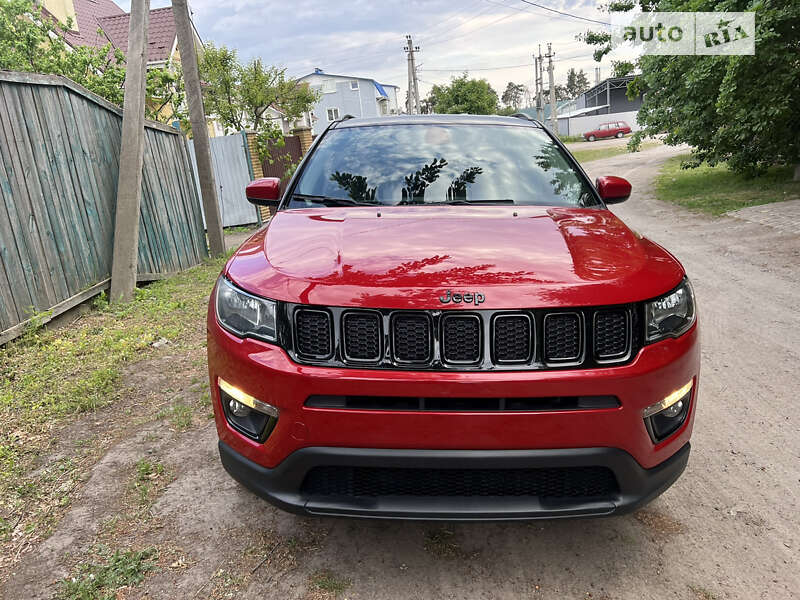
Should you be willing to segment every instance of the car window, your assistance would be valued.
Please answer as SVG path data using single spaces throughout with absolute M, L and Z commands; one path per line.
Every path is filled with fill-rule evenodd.
M 344 204 L 402 205 L 463 202 L 568 206 L 594 206 L 600 204 L 587 182 L 575 169 L 565 154 L 543 130 L 528 126 L 449 124 L 400 124 L 341 128 L 328 131 L 310 156 L 294 189 L 289 209 L 329 203 L 332 198 Z
M 609 128 L 609 124 L 603 124 L 598 128 L 601 130 L 608 130 Z

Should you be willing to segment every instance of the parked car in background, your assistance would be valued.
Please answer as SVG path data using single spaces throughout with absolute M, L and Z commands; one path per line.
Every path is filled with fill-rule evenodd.
M 692 288 L 681 264 L 662 247 L 632 231 L 606 206 L 627 200 L 632 188 L 626 180 L 608 175 L 591 182 L 563 145 L 542 124 L 519 117 L 432 115 L 342 119 L 332 123 L 317 139 L 284 191 L 278 178 L 261 178 L 246 187 L 249 200 L 276 210 L 270 222 L 244 243 L 227 263 L 211 295 L 208 314 L 208 365 L 222 464 L 235 479 L 283 509 L 305 514 L 420 519 L 508 519 L 603 515 L 626 513 L 656 497 L 675 481 L 687 465 L 699 378 L 700 348 Z
M 600 139 L 614 137 L 620 138 L 627 134 L 631 133 L 631 127 L 624 121 L 611 121 L 613 122 L 602 123 L 597 129 L 590 131 L 584 133 L 584 138 L 588 141 L 595 141 L 596 139 Z

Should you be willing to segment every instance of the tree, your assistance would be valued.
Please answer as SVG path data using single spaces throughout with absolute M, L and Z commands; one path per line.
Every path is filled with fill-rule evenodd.
M 567 75 L 566 92 L 568 98 L 576 98 L 591 87 L 587 76 L 583 70 L 577 71 L 573 68 L 569 68 Z
M 633 73 L 635 69 L 634 63 L 629 61 L 620 61 L 612 60 L 612 77 L 624 77 Z
M 102 47 L 69 47 L 62 36 L 72 25 L 71 19 L 64 25 L 47 15 L 31 0 L 0 0 L 0 70 L 11 70 L 60 75 L 66 77 L 115 104 L 121 105 L 124 97 L 125 58 L 122 52 L 108 44 Z M 147 74 L 147 90 L 146 117 L 167 122 L 182 116 L 178 111 L 183 99 L 180 70 L 169 67 L 149 70 Z
M 555 88 L 555 93 L 556 101 L 559 102 L 573 98 L 569 93 L 566 87 L 556 83 Z M 550 93 L 549 88 L 543 91 L 543 95 L 546 102 L 549 102 L 549 95 Z
M 518 109 L 522 100 L 523 94 L 525 90 L 525 86 L 521 84 L 516 84 L 512 82 L 508 82 L 507 86 L 501 97 L 502 102 L 507 106 L 516 109 Z
M 434 85 L 428 97 L 436 113 L 444 113 L 455 114 L 459 113 L 476 114 L 493 114 L 497 112 L 498 96 L 486 79 L 469 79 L 467 72 L 458 77 L 453 77 L 449 85 Z
M 664 0 L 657 5 L 659 11 L 739 11 L 755 8 L 755 42 L 758 54 L 751 56 L 643 56 L 636 63 L 641 73 L 628 86 L 628 96 L 632 97 L 647 90 L 637 119 L 644 129 L 633 136 L 631 143 L 635 148 L 643 136 L 665 131 L 667 144 L 689 143 L 693 148 L 691 160 L 684 163 L 688 168 L 705 162 L 712 165 L 724 162 L 734 171 L 750 175 L 762 174 L 770 165 L 795 164 L 795 179 L 800 180 L 800 109 L 795 97 L 800 86 L 800 37 L 796 34 L 800 19 L 800 4 L 794 0 L 757 1 L 755 5 L 739 0 Z M 595 59 L 600 60 L 611 51 L 609 34 L 589 31 L 582 38 L 595 47 Z M 615 13 L 633 10 L 635 2 L 611 2 L 608 8 Z M 643 12 L 654 10 L 655 6 L 650 1 L 638 0 Z
M 275 160 L 268 148 L 274 146 L 283 147 L 282 133 L 276 122 L 278 118 L 267 110 L 271 107 L 278 110 L 288 119 L 295 119 L 311 109 L 320 96 L 306 84 L 300 84 L 286 77 L 286 70 L 273 66 L 265 66 L 259 57 L 241 65 L 235 50 L 222 46 L 217 47 L 209 42 L 205 47 L 200 64 L 201 77 L 204 83 L 204 101 L 207 112 L 217 118 L 226 130 L 253 129 L 258 135 L 259 153 L 263 159 Z

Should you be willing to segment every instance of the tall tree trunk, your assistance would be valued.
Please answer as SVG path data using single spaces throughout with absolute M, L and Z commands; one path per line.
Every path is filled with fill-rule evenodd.
M 794 175 L 794 181 L 800 181 L 800 162 L 799 162 L 795 164 Z

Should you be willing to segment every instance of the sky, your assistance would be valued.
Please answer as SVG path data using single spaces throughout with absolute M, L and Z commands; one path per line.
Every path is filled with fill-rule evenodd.
M 433 84 L 447 83 L 452 77 L 467 71 L 473 77 L 485 78 L 500 95 L 509 81 L 533 87 L 533 54 L 541 43 L 544 54 L 549 41 L 554 51 L 554 74 L 556 83 L 565 83 L 568 68 L 583 69 L 593 84 L 595 66 L 589 47 L 574 37 L 588 29 L 603 29 L 600 25 L 561 15 L 527 4 L 522 0 L 353 0 L 346 1 L 306 0 L 281 1 L 258 0 L 192 0 L 190 4 L 193 20 L 203 41 L 235 48 L 243 61 L 259 56 L 265 63 L 285 67 L 289 76 L 303 76 L 316 67 L 333 74 L 369 77 L 401 88 L 400 99 L 404 98 L 407 82 L 406 34 L 411 34 L 415 45 L 420 46 L 417 62 L 421 96 L 425 96 Z M 607 22 L 608 16 L 598 10 L 599 0 L 536 0 L 537 4 L 590 19 Z M 601 66 L 602 79 L 610 74 L 610 62 L 606 59 Z M 169 0 L 151 0 L 151 8 L 169 5 Z M 130 0 L 118 1 L 121 7 L 129 11 Z

